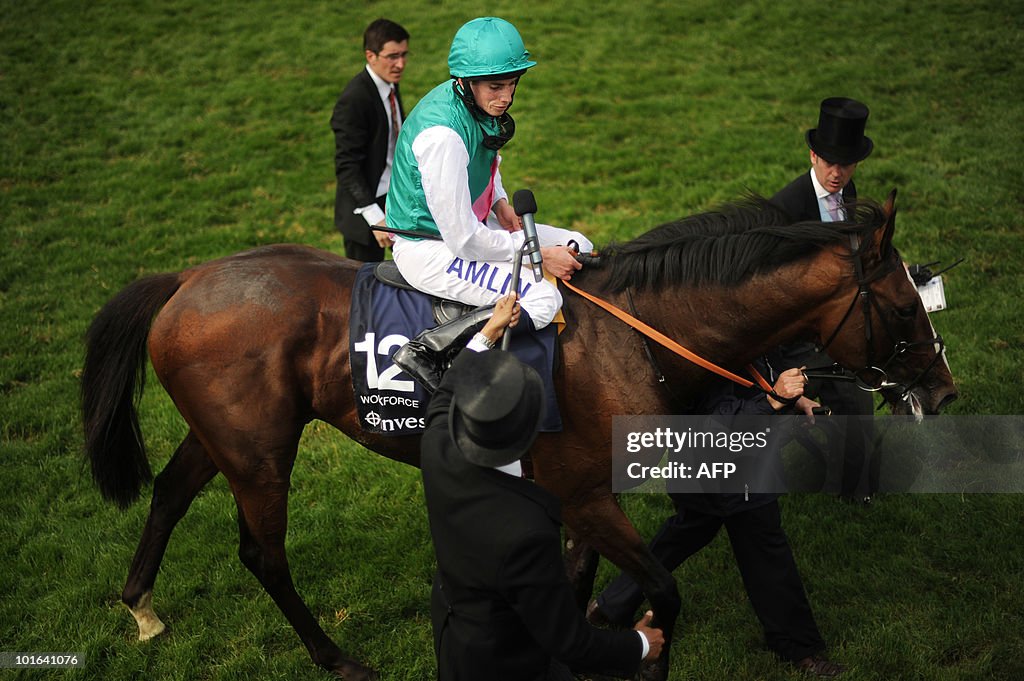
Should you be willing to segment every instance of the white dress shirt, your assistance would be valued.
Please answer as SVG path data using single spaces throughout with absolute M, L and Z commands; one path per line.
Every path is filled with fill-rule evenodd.
M 834 222 L 828 209 L 828 197 L 832 194 L 819 183 L 813 168 L 809 172 L 813 184 L 819 207 L 819 211 L 822 222 Z M 839 213 L 840 220 L 846 220 L 846 212 L 841 200 L 840 200 Z M 839 193 L 841 198 L 842 189 Z
M 391 106 L 389 101 L 394 85 L 383 80 L 367 64 L 366 69 L 377 88 L 388 121 L 389 131 L 394 124 L 392 120 Z M 377 197 L 385 196 L 389 188 L 395 148 L 395 141 L 389 133 L 388 149 L 386 155 L 386 163 L 375 193 Z M 375 226 L 384 220 L 385 216 L 384 211 L 374 202 L 368 206 L 357 208 L 354 212 L 362 215 L 368 225 Z M 398 117 L 399 126 L 402 121 L 397 105 L 395 113 Z

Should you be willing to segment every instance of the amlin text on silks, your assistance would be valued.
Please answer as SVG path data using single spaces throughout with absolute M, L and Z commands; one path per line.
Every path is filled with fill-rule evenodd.
M 467 261 L 459 257 L 455 257 L 446 271 L 447 274 L 455 274 L 458 278 L 494 293 L 504 294 L 509 289 L 512 277 L 511 273 L 504 273 L 497 267 L 485 262 Z M 519 283 L 519 297 L 525 296 L 532 285 L 524 276 Z

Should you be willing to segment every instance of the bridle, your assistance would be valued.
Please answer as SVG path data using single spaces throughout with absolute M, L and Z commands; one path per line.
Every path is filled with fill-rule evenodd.
M 871 283 L 889 274 L 896 265 L 882 265 L 869 275 L 865 275 L 858 234 L 850 234 L 851 253 L 858 284 L 858 288 L 843 317 L 820 350 L 825 353 L 856 309 L 859 300 L 863 311 L 867 363 L 861 369 L 851 372 L 853 376 L 848 376 L 843 368 L 837 364 L 804 370 L 805 375 L 817 378 L 837 380 L 854 380 L 860 389 L 869 392 L 878 392 L 895 389 L 901 389 L 899 397 L 893 403 L 906 401 L 913 390 L 934 367 L 944 352 L 945 344 L 941 335 L 935 334 L 932 339 L 912 342 L 895 340 L 890 354 L 879 366 L 874 355 L 874 330 L 872 322 L 872 310 L 878 313 L 884 332 L 892 339 L 896 338 L 887 323 L 886 318 L 871 289 Z M 916 351 L 919 346 L 935 346 L 935 354 L 931 361 L 913 380 L 906 384 L 890 381 L 887 373 L 893 363 L 901 361 L 903 357 Z M 883 393 L 883 401 L 893 401 Z
M 887 400 L 894 404 L 908 400 L 913 390 L 934 367 L 943 353 L 945 345 L 942 337 L 936 334 L 929 340 L 911 342 L 899 340 L 894 342 L 892 351 L 879 367 L 876 362 L 873 347 L 874 333 L 871 313 L 873 309 L 877 312 L 885 333 L 892 339 L 896 338 L 886 321 L 884 313 L 873 294 L 871 283 L 889 274 L 898 264 L 883 264 L 869 275 L 865 274 L 859 235 L 850 234 L 851 255 L 857 279 L 858 288 L 844 315 L 820 350 L 825 352 L 852 316 L 859 300 L 863 311 L 867 362 L 864 367 L 849 374 L 840 364 L 803 369 L 804 376 L 825 379 L 855 381 L 860 389 L 871 392 L 901 389 L 899 397 L 894 401 L 883 392 L 883 405 Z M 638 319 L 630 290 L 625 288 L 627 301 L 630 309 L 628 313 L 601 299 L 574 286 L 563 280 L 562 285 L 617 317 L 638 331 L 647 357 L 660 383 L 667 386 L 666 380 L 648 344 L 649 338 L 698 365 L 745 387 L 750 387 L 755 383 L 742 378 L 693 353 Z M 906 384 L 890 381 L 888 377 L 888 368 L 907 354 L 915 352 L 919 346 L 935 346 L 935 355 L 929 363 L 913 380 Z M 797 400 L 778 396 L 752 366 L 748 365 L 748 369 L 763 392 L 784 403 L 792 403 Z

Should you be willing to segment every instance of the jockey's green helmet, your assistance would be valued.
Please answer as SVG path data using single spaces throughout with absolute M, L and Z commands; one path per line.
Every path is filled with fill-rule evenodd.
M 530 56 L 517 29 L 509 22 L 497 17 L 482 17 L 470 21 L 463 25 L 455 35 L 449 53 L 448 62 L 450 73 L 453 78 L 478 78 L 508 75 L 519 75 L 528 68 L 537 65 Z

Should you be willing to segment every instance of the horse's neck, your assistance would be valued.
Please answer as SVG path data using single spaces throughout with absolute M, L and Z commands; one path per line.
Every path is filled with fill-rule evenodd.
M 643 297 L 644 314 L 669 335 L 694 352 L 715 359 L 727 365 L 739 366 L 785 343 L 802 340 L 819 340 L 823 309 L 844 295 L 849 282 L 840 279 L 843 269 L 834 256 L 826 254 L 813 259 L 788 265 L 735 286 L 706 286 L 681 288 Z
M 785 343 L 797 341 L 810 341 L 821 342 L 822 320 L 835 306 L 848 304 L 847 290 L 856 290 L 848 264 L 830 252 L 823 252 L 813 258 L 786 265 L 771 273 L 757 277 L 737 287 L 733 294 L 737 307 L 746 311 L 745 319 L 736 319 L 735 325 L 742 328 L 750 339 L 749 349 L 761 354 Z

